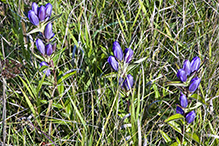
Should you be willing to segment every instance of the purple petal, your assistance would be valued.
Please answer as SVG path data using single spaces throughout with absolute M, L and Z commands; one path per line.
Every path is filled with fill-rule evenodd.
M 52 24 L 50 21 L 46 26 L 44 32 L 44 36 L 45 34 L 46 39 L 51 39 L 54 35 L 54 33 L 52 31 Z
M 187 107 L 188 103 L 187 97 L 181 92 L 180 95 L 180 105 L 185 108 Z
M 176 108 L 176 113 L 178 113 L 182 115 L 184 115 L 184 113 L 183 109 L 178 106 Z
M 191 62 L 191 72 L 197 71 L 199 69 L 201 60 L 199 60 L 201 59 L 197 56 L 193 58 Z
M 124 58 L 126 63 L 130 63 L 132 59 L 133 55 L 133 50 L 129 48 L 126 48 L 124 52 L 125 53 L 125 57 Z
M 116 40 L 113 44 L 113 51 L 114 55 L 117 59 L 121 61 L 123 58 L 123 52 L 121 48 L 121 47 L 117 41 Z
M 46 17 L 50 17 L 52 12 L 52 5 L 49 3 L 48 3 L 45 5 L 46 9 Z
M 191 72 L 191 65 L 189 61 L 190 60 L 185 60 L 183 64 L 183 69 L 185 72 L 187 76 L 189 76 Z
M 196 77 L 192 79 L 190 83 L 189 90 L 189 91 L 193 93 L 194 92 L 195 92 L 198 87 L 200 83 L 201 79 L 197 77 Z
M 186 116 L 186 121 L 189 123 L 193 122 L 195 120 L 196 114 L 194 111 L 189 112 Z
M 52 45 L 51 44 L 47 44 L 46 47 L 46 53 L 49 57 L 53 52 Z
M 115 58 L 116 57 L 110 56 L 109 57 L 107 61 L 108 61 L 108 62 L 115 71 L 118 71 L 118 63 Z
M 123 84 L 125 84 L 122 86 L 125 86 L 127 90 L 130 90 L 132 87 L 134 83 L 134 81 L 133 76 L 129 74 L 128 76 L 127 74 L 127 77 L 124 82 Z
M 35 11 L 30 10 L 28 13 L 28 17 L 31 23 L 36 26 L 39 25 L 39 20 L 37 16 L 34 12 Z
M 45 55 L 45 46 L 41 39 L 37 39 L 36 42 L 36 46 L 40 53 L 44 55 Z
M 40 6 L 40 8 L 38 10 L 38 16 L 40 21 L 44 21 L 46 16 L 46 15 L 45 7 L 44 6 Z
M 187 78 L 186 73 L 183 69 L 179 69 L 177 73 L 177 77 L 183 82 L 186 82 Z

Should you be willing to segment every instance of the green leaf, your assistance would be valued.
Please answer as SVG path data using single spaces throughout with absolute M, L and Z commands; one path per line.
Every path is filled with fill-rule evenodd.
M 176 86 L 187 87 L 189 85 L 185 83 L 183 83 L 180 81 L 171 81 L 166 83 L 166 84 L 170 86 L 173 85 L 171 86 Z
M 186 133 L 186 137 L 195 141 L 198 143 L 200 143 L 200 140 L 196 133 Z
M 171 142 L 172 141 L 168 135 L 164 132 L 161 130 L 159 130 L 166 143 Z
M 176 131 L 180 133 L 182 133 L 180 126 L 181 128 L 181 126 L 174 121 L 169 121 L 168 124 L 169 125 Z
M 78 71 L 72 71 L 74 72 L 70 72 L 62 76 L 61 74 L 61 77 L 58 79 L 57 84 L 59 84 L 61 83 L 71 76 L 73 75 Z
M 42 79 L 40 81 L 37 87 L 36 94 L 38 95 L 41 88 L 44 82 L 44 80 L 46 76 L 46 74 L 44 74 Z
M 173 115 L 166 119 L 164 122 L 168 122 L 174 120 L 176 120 L 184 118 L 185 117 L 180 114 L 176 114 L 174 115 Z
M 196 94 L 191 95 L 191 99 L 192 98 L 196 99 L 200 101 L 204 104 L 206 104 L 205 99 L 200 96 L 199 95 L 195 93 Z
M 171 146 L 182 146 L 176 142 L 175 142 L 170 145 Z
M 108 74 L 107 74 L 101 77 L 104 78 L 110 78 L 117 77 L 117 73 L 116 72 L 112 72 Z
M 141 58 L 133 63 L 138 64 L 146 60 L 147 57 L 142 57 L 144 58 Z

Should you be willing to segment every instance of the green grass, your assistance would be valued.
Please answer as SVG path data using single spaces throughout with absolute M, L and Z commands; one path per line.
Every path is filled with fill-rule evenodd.
M 36 28 L 28 21 L 27 14 L 31 7 L 32 1 L 3 0 L 0 6 L 0 38 L 1 46 L 0 56 L 1 60 L 9 59 L 9 69 L 15 66 L 12 60 L 23 65 L 19 67 L 20 73 L 9 79 L 2 74 L 5 64 L 1 67 L 0 100 L 2 101 L 0 113 L 1 117 L 0 136 L 0 142 L 10 145 L 39 145 L 44 142 L 54 145 L 149 145 L 197 145 L 215 146 L 219 144 L 218 132 L 219 122 L 218 90 L 219 86 L 218 79 L 219 56 L 218 47 L 219 43 L 218 14 L 218 3 L 214 1 L 185 1 L 126 0 L 62 1 L 58 0 L 44 1 L 37 1 L 38 5 L 44 5 L 49 1 L 53 6 L 52 16 L 62 15 L 53 22 L 53 30 L 57 47 L 53 59 L 55 67 L 50 77 L 43 76 L 43 69 L 38 66 L 42 59 L 35 45 L 35 41 L 39 37 L 39 33 L 33 33 L 30 37 L 25 34 Z M 168 86 L 167 82 L 177 80 L 176 73 L 186 58 L 190 60 L 196 56 L 200 56 L 203 65 L 200 73 L 201 83 L 194 97 L 190 99 L 189 109 L 194 109 L 197 115 L 194 122 L 187 124 L 183 118 L 172 121 L 167 121 L 169 117 L 175 115 L 176 104 L 179 104 L 179 89 L 175 86 Z M 128 47 L 134 50 L 134 57 L 131 63 L 129 73 L 135 78 L 134 87 L 128 92 L 120 88 L 117 81 L 117 73 L 113 71 L 107 62 L 107 58 L 113 54 L 112 45 L 115 40 L 119 42 L 123 50 Z M 73 72 L 64 75 L 69 69 Z

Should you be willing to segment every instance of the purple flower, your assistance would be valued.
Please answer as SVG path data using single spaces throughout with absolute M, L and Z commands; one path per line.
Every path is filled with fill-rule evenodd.
M 36 16 L 38 13 L 38 6 L 34 1 L 32 4 L 32 12 L 33 10 Z
M 28 17 L 31 23 L 36 26 L 39 25 L 39 20 L 37 16 L 34 12 L 35 11 L 30 10 L 28 13 Z
M 52 5 L 49 3 L 48 2 L 45 6 L 46 10 L 46 17 L 50 18 L 49 17 L 51 16 L 52 10 Z
M 199 69 L 201 60 L 199 60 L 201 59 L 197 56 L 193 58 L 191 62 L 191 72 L 197 71 Z
M 132 61 L 133 54 L 133 50 L 129 48 L 126 48 L 124 52 L 125 54 L 124 60 L 126 63 L 130 63 L 131 59 Z
M 187 78 L 186 73 L 183 69 L 179 69 L 177 73 L 177 77 L 183 82 L 186 82 Z
M 180 105 L 185 108 L 187 107 L 188 103 L 187 97 L 181 92 L 180 95 Z
M 44 55 L 45 55 L 45 46 L 41 39 L 37 39 L 36 42 L 36 46 L 40 53 Z
M 116 40 L 113 44 L 113 51 L 114 55 L 117 59 L 121 61 L 123 58 L 123 53 L 121 48 L 118 42 Z
M 115 71 L 118 71 L 118 66 L 119 66 L 117 61 L 116 61 L 115 57 L 111 56 L 110 55 L 107 61 L 108 61 L 108 62 Z
M 176 108 L 176 113 L 178 113 L 182 115 L 184 115 L 184 113 L 183 109 L 178 106 Z
M 121 76 L 119 79 L 119 86 L 120 84 L 122 89 L 123 87 L 123 78 Z
M 191 65 L 189 61 L 190 60 L 185 60 L 183 64 L 183 69 L 185 72 L 187 76 L 189 76 L 191 72 Z
M 130 90 L 132 87 L 134 83 L 134 81 L 133 76 L 129 74 L 128 76 L 127 74 L 127 77 L 124 82 L 123 85 L 124 86 L 125 86 L 127 90 Z
M 194 110 L 190 112 L 186 115 L 186 121 L 189 123 L 193 122 L 195 120 L 196 114 L 194 111 Z
M 47 44 L 46 47 L 46 53 L 49 57 L 53 52 L 52 45 L 51 44 Z
M 46 39 L 51 39 L 54 35 L 54 33 L 52 31 L 52 24 L 50 21 L 46 26 L 44 32 L 44 36 L 45 34 Z
M 197 77 L 196 77 L 192 79 L 190 83 L 189 90 L 189 91 L 193 93 L 194 92 L 195 92 L 198 87 L 200 83 L 201 79 Z
M 38 16 L 40 21 L 44 21 L 46 16 L 46 15 L 45 7 L 44 6 L 40 6 L 40 8 L 38 10 Z
M 46 62 L 42 61 L 40 64 L 41 68 L 43 66 L 49 66 Z M 42 72 L 46 73 L 46 76 L 49 76 L 50 74 L 50 69 L 46 69 L 48 70 Z

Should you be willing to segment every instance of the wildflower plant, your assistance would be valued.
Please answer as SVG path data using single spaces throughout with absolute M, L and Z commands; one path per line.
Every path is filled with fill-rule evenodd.
M 170 120 L 181 119 L 185 119 L 183 120 L 181 120 L 183 124 L 181 126 L 181 131 L 183 135 L 186 130 L 183 128 L 185 128 L 184 124 L 185 125 L 192 123 L 196 118 L 196 116 L 195 107 L 191 107 L 192 104 L 190 99 L 189 101 L 188 98 L 194 98 L 198 95 L 195 93 L 200 85 L 201 79 L 199 74 L 201 69 L 200 70 L 201 59 L 197 56 L 191 60 L 191 63 L 189 60 L 185 60 L 183 63 L 183 67 L 179 69 L 178 68 L 177 77 L 180 81 L 174 81 L 168 82 L 168 85 L 172 85 L 178 87 L 179 90 L 180 88 L 179 101 L 180 104 L 177 104 L 176 109 L 176 115 L 174 115 L 165 120 L 167 122 L 169 122 Z M 183 141 L 181 138 L 181 143 L 183 143 Z M 185 124 L 184 120 L 185 121 L 187 122 Z

